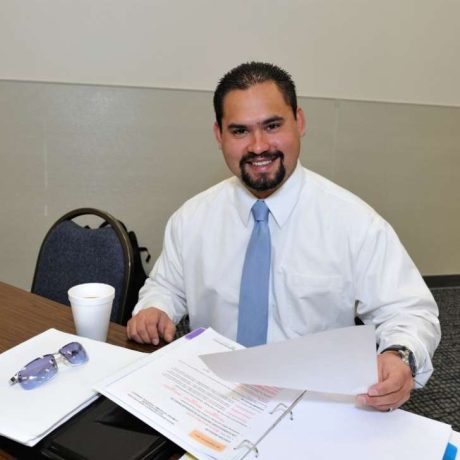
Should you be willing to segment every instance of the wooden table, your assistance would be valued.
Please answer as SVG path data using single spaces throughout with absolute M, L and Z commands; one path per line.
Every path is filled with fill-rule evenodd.
M 75 329 L 70 308 L 55 302 L 7 284 L 0 282 L 0 353 L 50 328 L 55 328 L 62 331 L 75 334 Z M 151 352 L 158 348 L 151 345 L 141 345 L 127 339 L 125 327 L 111 322 L 108 335 L 108 343 L 144 352 Z
M 0 282 L 0 353 L 9 349 L 34 336 L 50 328 L 55 328 L 62 331 L 75 334 L 75 329 L 70 308 L 60 304 L 4 283 Z M 108 335 L 108 343 L 144 352 L 151 352 L 159 348 L 152 345 L 146 345 L 138 344 L 127 339 L 125 327 L 111 322 Z M 32 452 L 31 448 L 27 448 L 0 437 L 0 460 L 11 460 L 17 458 L 31 459 L 38 458 L 36 453 Z

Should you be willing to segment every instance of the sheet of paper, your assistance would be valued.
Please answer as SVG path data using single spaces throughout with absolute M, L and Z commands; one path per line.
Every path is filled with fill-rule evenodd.
M 307 393 L 302 400 L 293 410 L 293 421 L 286 417 L 278 425 L 258 446 L 259 453 L 258 460 L 278 460 L 286 457 L 286 446 L 289 446 L 289 460 L 313 459 L 318 460 L 330 460 L 336 458 L 343 460 L 441 460 L 452 432 L 451 426 L 401 410 L 385 413 L 361 409 L 345 401 L 325 399 L 323 395 Z M 251 460 L 255 457 L 251 452 L 247 458 Z
M 234 382 L 240 382 L 248 384 L 260 384 L 294 389 L 356 395 L 367 392 L 368 387 L 377 382 L 377 369 L 375 332 L 372 326 L 355 326 L 326 331 L 291 340 L 231 352 L 201 355 L 201 358 L 213 372 L 223 379 Z
M 94 384 L 124 366 L 138 360 L 146 354 L 62 332 L 55 329 L 50 329 L 1 354 L 0 355 L 0 434 L 28 446 L 33 446 L 47 434 L 95 399 L 98 395 L 92 388 Z M 36 358 L 45 354 L 57 352 L 62 346 L 73 341 L 81 342 L 88 354 L 90 360 L 83 365 L 75 367 L 60 365 L 57 375 L 51 380 L 32 390 L 24 390 L 19 384 L 9 385 L 9 379 L 26 364 Z
M 449 439 L 449 443 L 456 447 L 460 450 L 460 434 L 456 431 L 452 431 Z M 190 454 L 187 452 L 179 459 L 182 460 L 196 460 L 196 457 L 194 457 Z M 355 458 L 359 460 L 359 459 L 361 455 L 360 452 L 357 457 L 351 454 L 343 457 L 344 458 L 351 458 L 355 459 Z M 266 441 L 265 443 L 261 443 L 262 448 L 265 444 L 266 447 L 263 449 L 270 449 L 270 442 Z M 262 457 L 258 457 L 264 460 L 270 460 L 269 458 L 265 458 L 269 456 L 265 451 L 265 455 L 262 451 Z M 276 439 L 273 439 L 273 442 L 278 441 L 278 444 L 280 441 L 278 437 L 277 436 L 279 435 L 274 434 Z M 439 440 L 439 444 L 443 441 L 444 435 L 442 434 L 441 433 L 442 439 Z M 411 420 L 408 419 L 404 421 L 407 423 L 411 423 Z M 437 455 L 437 448 L 435 453 L 434 451 L 432 455 Z M 305 452 L 305 448 L 302 448 L 302 451 Z M 430 452 L 432 452 L 432 447 L 430 447 Z M 391 458 L 387 460 L 393 460 L 393 456 Z M 292 458 L 295 460 L 295 454 Z M 417 454 L 419 454 L 418 448 L 417 450 Z M 323 456 L 325 456 L 326 452 L 324 452 Z M 441 457 L 440 457 L 436 460 L 440 460 Z M 391 416 L 389 420 L 391 423 Z M 288 437 L 287 442 L 289 442 L 289 438 Z M 304 460 L 304 457 L 302 457 L 302 460 Z M 280 429 L 285 429 L 284 427 Z M 279 436 L 281 436 L 281 432 L 280 434 Z M 374 458 L 373 455 L 372 458 Z M 398 460 L 397 457 L 396 460 Z M 296 443 L 298 442 L 297 440 Z
M 450 442 L 458 448 L 460 452 L 460 432 L 452 431 L 451 437 L 450 438 Z
M 287 407 L 299 396 L 300 392 L 264 386 L 234 384 L 224 381 L 211 372 L 198 356 L 203 353 L 237 349 L 241 346 L 209 329 L 195 331 L 119 373 L 95 386 L 97 390 L 139 418 L 200 459 L 238 459 L 245 453 L 245 449 L 236 449 L 246 439 L 257 439 L 281 417 Z

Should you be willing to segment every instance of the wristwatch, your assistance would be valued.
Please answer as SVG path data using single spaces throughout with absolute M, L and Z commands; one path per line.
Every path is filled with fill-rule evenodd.
M 404 346 L 398 345 L 394 345 L 389 347 L 382 351 L 382 353 L 388 351 L 395 351 L 399 354 L 401 359 L 405 364 L 409 366 L 411 371 L 412 377 L 416 377 L 415 376 L 417 372 L 417 368 L 414 353 L 408 348 Z

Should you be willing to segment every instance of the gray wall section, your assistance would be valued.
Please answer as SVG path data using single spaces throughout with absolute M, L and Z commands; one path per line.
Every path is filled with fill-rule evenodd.
M 107 210 L 135 230 L 142 245 L 148 245 L 154 260 L 161 250 L 164 229 L 168 216 L 186 199 L 229 175 L 212 134 L 212 94 L 208 92 L 0 81 L 0 280 L 28 289 L 31 283 L 36 258 L 41 241 L 50 225 L 65 212 L 78 207 L 89 206 Z M 423 274 L 443 274 L 460 273 L 459 237 L 460 233 L 460 108 L 304 98 L 299 101 L 307 114 L 308 128 L 303 144 L 302 160 L 305 165 L 361 196 L 392 224 Z

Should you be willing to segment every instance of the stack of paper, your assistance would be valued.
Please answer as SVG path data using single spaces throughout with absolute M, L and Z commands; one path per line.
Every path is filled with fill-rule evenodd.
M 451 426 L 399 410 L 385 413 L 355 407 L 353 394 L 360 392 L 376 380 L 375 338 L 366 325 L 343 330 L 330 331 L 287 343 L 273 344 L 245 350 L 241 346 L 210 329 L 196 331 L 101 382 L 96 388 L 105 395 L 181 446 L 200 460 L 240 460 L 244 459 L 277 460 L 281 458 L 325 460 L 336 458 L 359 460 L 441 460 L 452 431 Z M 317 393 L 323 388 L 342 395 Z M 309 391 L 281 389 L 280 385 Z
M 0 434 L 28 446 L 33 446 L 54 429 L 97 398 L 98 394 L 92 388 L 95 383 L 116 371 L 146 355 L 145 354 L 93 340 L 80 337 L 53 329 L 49 329 L 0 355 Z M 90 360 L 86 363 L 75 367 L 60 365 L 57 375 L 49 381 L 32 390 L 25 390 L 18 384 L 10 385 L 9 379 L 25 365 L 34 359 L 43 355 L 55 353 L 64 345 L 73 341 L 80 342 L 86 350 Z

